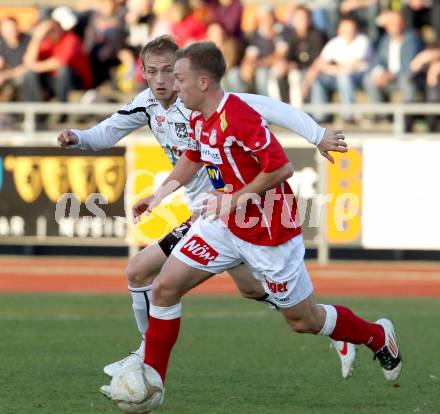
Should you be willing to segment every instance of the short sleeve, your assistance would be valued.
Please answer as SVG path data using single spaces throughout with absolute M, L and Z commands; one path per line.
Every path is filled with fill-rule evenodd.
M 250 151 L 258 160 L 264 172 L 270 172 L 279 168 L 289 162 L 284 150 L 279 142 L 269 128 L 266 121 L 259 114 L 241 100 L 243 107 L 237 108 L 234 114 L 235 128 L 234 134 L 239 145 L 243 147 L 245 151 Z

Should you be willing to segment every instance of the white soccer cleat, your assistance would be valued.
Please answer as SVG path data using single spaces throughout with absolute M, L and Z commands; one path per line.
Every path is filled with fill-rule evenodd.
M 115 374 L 124 367 L 133 363 L 143 362 L 145 345 L 143 343 L 139 349 L 131 353 L 123 359 L 112 363 L 107 365 L 103 369 L 104 373 L 113 378 Z
M 105 385 L 100 388 L 101 393 L 111 400 L 125 413 L 130 413 L 141 414 L 148 413 L 158 408 L 163 403 L 164 397 L 164 389 L 162 379 L 156 370 L 150 366 L 146 365 L 141 362 L 132 362 L 131 364 L 127 364 L 115 374 L 111 381 L 110 385 Z
M 111 400 L 111 390 L 110 385 L 104 385 L 100 387 L 100 392 L 107 398 Z
M 342 341 L 336 341 L 330 338 L 332 348 L 334 348 L 340 359 L 341 365 L 341 370 L 342 378 L 347 379 L 352 375 L 355 365 L 356 358 L 357 354 L 357 350 L 355 345 L 351 343 Z
M 385 343 L 383 347 L 375 353 L 374 359 L 378 359 L 382 368 L 386 380 L 391 382 L 396 381 L 400 374 L 402 367 L 402 361 L 400 352 L 398 347 L 393 323 L 389 319 L 382 318 L 375 322 L 383 327 L 385 335 Z

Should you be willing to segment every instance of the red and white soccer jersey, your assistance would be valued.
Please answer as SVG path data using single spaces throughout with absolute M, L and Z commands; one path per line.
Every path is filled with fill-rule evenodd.
M 221 191 L 227 186 L 232 192 L 236 192 L 252 181 L 261 172 L 271 172 L 286 164 L 288 159 L 283 149 L 268 127 L 266 122 L 257 112 L 236 96 L 225 94 L 216 111 L 209 119 L 205 120 L 200 113 L 195 112 L 191 115 L 190 124 L 192 131 L 192 143 L 186 153 L 186 157 L 195 162 L 203 161 L 214 188 Z M 281 244 L 300 234 L 301 229 L 298 223 L 296 199 L 288 183 L 284 183 L 262 195 L 260 203 L 248 202 L 246 207 L 236 211 L 224 219 L 231 232 L 241 239 L 257 245 L 273 246 Z

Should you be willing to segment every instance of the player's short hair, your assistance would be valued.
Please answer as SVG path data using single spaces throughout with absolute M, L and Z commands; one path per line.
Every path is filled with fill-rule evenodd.
M 177 60 L 184 58 L 189 58 L 191 69 L 202 72 L 208 73 L 218 84 L 226 71 L 226 64 L 222 53 L 218 47 L 212 42 L 197 42 L 191 44 L 188 46 L 177 51 L 175 56 Z
M 146 57 L 151 54 L 159 55 L 170 52 L 174 55 L 179 48 L 175 41 L 173 37 L 169 35 L 163 35 L 157 37 L 143 46 L 140 53 L 141 59 L 143 64 Z

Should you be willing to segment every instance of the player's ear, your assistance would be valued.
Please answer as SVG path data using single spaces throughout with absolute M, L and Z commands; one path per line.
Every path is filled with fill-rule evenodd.
M 200 90 L 204 92 L 205 91 L 208 89 L 210 80 L 208 76 L 203 75 L 199 77 L 199 82 L 198 80 Z

